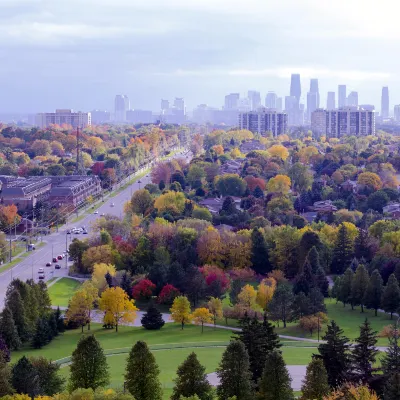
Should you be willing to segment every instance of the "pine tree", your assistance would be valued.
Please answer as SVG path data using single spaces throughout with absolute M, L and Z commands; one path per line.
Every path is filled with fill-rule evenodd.
M 320 291 L 326 299 L 327 296 L 328 298 L 329 292 L 329 282 L 326 276 L 325 272 L 322 267 L 319 267 L 316 272 L 316 284 Z
M 358 259 L 364 258 L 366 260 L 370 260 L 371 256 L 371 252 L 369 246 L 369 240 L 368 231 L 366 230 L 360 229 L 359 228 L 357 237 L 355 239 L 354 245 L 354 249 L 355 257 Z
M 163 395 L 162 392 L 162 388 L 159 379 L 160 370 L 155 360 L 154 356 L 149 349 L 146 343 L 142 341 L 138 341 L 132 348 L 129 354 L 126 369 L 125 377 L 127 390 L 134 396 L 135 400 L 161 400 Z
M 48 396 L 52 396 L 57 393 L 61 392 L 63 388 L 65 380 L 59 373 L 60 369 L 60 365 L 47 359 L 43 357 L 30 357 L 29 360 L 37 372 L 39 381 L 39 385 L 42 393 Z
M 7 345 L 5 341 L 1 335 L 0 336 L 0 356 L 2 356 L 5 362 L 10 362 L 11 357 L 10 356 L 10 350 Z
M 37 321 L 36 330 L 31 342 L 32 346 L 36 349 L 40 349 L 41 348 L 49 342 L 49 338 L 47 321 L 43 318 L 39 318 Z
M 107 361 L 102 348 L 94 335 L 90 335 L 86 336 L 82 336 L 78 343 L 77 347 L 72 354 L 71 361 L 69 386 L 70 392 L 78 388 L 90 388 L 94 390 L 100 387 L 106 386 L 109 382 L 109 374 Z
M 343 303 L 343 307 L 351 302 L 351 290 L 354 273 L 350 268 L 347 268 L 345 272 L 341 278 L 340 279 L 340 285 L 338 291 L 338 299 Z
M 41 279 L 35 286 L 37 293 L 38 302 L 39 316 L 44 316 L 48 315 L 51 311 L 51 306 L 52 306 L 46 283 L 44 283 Z
M 319 268 L 322 268 L 320 263 L 320 259 L 318 250 L 317 250 L 316 246 L 313 246 L 310 250 L 307 256 L 308 259 L 310 263 L 313 274 L 316 274 Z
M 12 376 L 11 381 L 12 385 L 16 392 L 22 394 L 26 394 L 33 398 L 39 394 L 41 390 L 39 383 L 39 379 L 37 371 L 27 357 L 23 356 L 12 368 Z
M 272 269 L 271 265 L 269 261 L 269 257 L 267 245 L 263 234 L 261 230 L 254 228 L 251 234 L 251 240 L 252 244 L 251 257 L 252 268 L 256 273 L 261 274 L 265 274 L 271 271 Z
M 319 312 L 326 312 L 326 307 L 324 301 L 324 297 L 318 288 L 312 288 L 310 292 L 308 297 L 309 301 L 309 315 L 311 314 L 315 314 Z
M 107 270 L 107 273 L 105 275 L 105 279 L 109 288 L 113 287 L 113 278 L 109 272 Z
M 141 319 L 141 323 L 144 328 L 148 330 L 157 330 L 161 329 L 164 325 L 165 323 L 162 316 L 161 312 L 155 307 L 153 303 L 151 303 L 148 308 L 146 313 L 145 313 Z
M 321 338 L 327 342 L 319 345 L 318 350 L 322 359 L 328 375 L 328 383 L 333 388 L 337 387 L 346 380 L 350 364 L 349 347 L 348 338 L 343 335 L 343 331 L 334 321 L 331 322 L 327 327 L 326 335 Z
M 384 389 L 384 395 L 383 399 L 386 400 L 399 400 L 400 398 L 400 372 L 397 372 L 390 375 L 387 380 Z
M 350 266 L 351 260 L 353 256 L 353 246 L 350 238 L 345 226 L 341 224 L 338 231 L 337 239 L 335 243 L 331 268 L 332 273 L 342 274 L 344 270 Z
M 381 307 L 381 302 L 383 291 L 383 281 L 379 272 L 376 268 L 371 275 L 365 296 L 365 303 L 366 307 L 370 308 L 375 310 L 375 316 L 377 316 L 378 309 Z
M 132 290 L 132 281 L 130 276 L 129 273 L 125 272 L 122 277 L 121 284 L 121 288 L 129 295 L 127 296 L 131 296 Z
M 291 379 L 282 356 L 280 352 L 274 351 L 267 354 L 266 360 L 259 387 L 259 393 L 258 398 L 261 400 L 294 400 L 294 395 L 291 386 Z
M 400 303 L 400 290 L 398 282 L 394 274 L 390 274 L 387 284 L 383 292 L 381 301 L 381 305 L 384 311 L 391 314 L 391 320 L 393 317 L 393 313 L 399 309 Z
M 11 384 L 11 372 L 4 355 L 1 351 L 0 353 L 0 399 L 4 396 L 10 395 L 14 392 L 13 388 Z
M 253 400 L 254 398 L 251 381 L 251 373 L 249 369 L 249 358 L 244 345 L 241 341 L 237 340 L 231 342 L 223 353 L 221 361 L 217 370 L 217 375 L 220 381 L 217 391 L 218 399 L 221 400 L 227 400 L 235 396 L 237 400 Z
M 177 377 L 174 381 L 175 384 L 171 398 L 171 400 L 179 400 L 183 397 L 189 397 L 197 395 L 200 400 L 214 400 L 213 391 L 212 387 L 208 381 L 205 372 L 205 367 L 200 364 L 195 353 L 191 353 L 183 363 L 177 368 Z
M 52 311 L 48 317 L 47 321 L 49 330 L 49 341 L 50 341 L 55 337 L 58 335 L 58 327 L 57 323 L 56 312 L 54 312 Z
M 28 328 L 26 319 L 25 314 L 25 310 L 20 293 L 16 290 L 13 290 L 9 295 L 6 300 L 6 305 L 10 310 L 12 314 L 14 321 L 15 326 L 17 329 L 18 335 L 22 341 L 28 340 Z
M 394 327 L 392 337 L 389 337 L 389 345 L 381 361 L 382 367 L 383 372 L 386 377 L 388 377 L 392 374 L 400 371 L 400 348 L 399 343 L 400 333 L 397 324 Z
M 315 277 L 312 272 L 310 261 L 306 257 L 306 260 L 302 269 L 302 270 L 296 277 L 293 289 L 294 294 L 299 294 L 297 293 L 303 292 L 307 296 L 312 288 L 316 286 L 316 282 Z
M 352 372 L 354 375 L 354 382 L 361 382 L 367 385 L 372 379 L 374 370 L 373 365 L 375 363 L 378 352 L 375 346 L 377 342 L 377 332 L 373 331 L 367 318 L 364 323 L 360 327 L 360 335 L 355 341 L 356 343 L 352 350 Z
M 365 297 L 369 283 L 369 275 L 364 265 L 360 264 L 357 268 L 352 283 L 351 291 L 352 305 L 361 305 L 361 312 L 364 313 L 364 305 Z
M 21 346 L 21 341 L 19 337 L 17 329 L 14 322 L 13 316 L 11 310 L 6 306 L 1 313 L 0 326 L 0 333 L 6 344 L 9 349 L 18 350 Z
M 55 317 L 57 325 L 57 329 L 58 333 L 62 333 L 65 332 L 65 327 L 64 320 L 62 317 L 62 315 L 59 307 L 57 307 L 57 309 L 55 312 Z
M 259 186 L 256 186 L 256 187 L 253 192 L 253 196 L 257 198 L 261 198 L 264 197 L 264 194 L 262 190 Z
M 307 367 L 306 375 L 303 381 L 301 390 L 302 392 L 302 396 L 299 400 L 322 400 L 330 391 L 328 380 L 328 376 L 325 368 L 322 359 L 314 357 Z

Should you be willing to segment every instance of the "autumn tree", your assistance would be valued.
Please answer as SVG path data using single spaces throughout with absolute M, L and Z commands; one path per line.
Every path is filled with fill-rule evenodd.
M 120 323 L 126 323 L 133 322 L 136 317 L 136 312 L 138 309 L 135 305 L 134 300 L 130 300 L 127 294 L 124 290 L 119 287 L 113 287 L 105 290 L 102 294 L 99 301 L 99 309 L 105 312 L 104 319 L 104 324 L 109 324 L 116 327 L 116 332 L 118 332 L 118 327 Z
M 285 146 L 277 144 L 278 145 L 273 145 L 267 150 L 269 154 L 273 157 L 279 158 L 284 161 L 288 158 L 289 154 L 289 152 Z
M 282 195 L 286 194 L 290 191 L 291 181 L 289 177 L 285 175 L 279 175 L 279 174 L 269 180 L 267 184 L 267 188 L 268 192 L 273 192 L 278 193 Z
M 190 303 L 186 296 L 179 296 L 174 299 L 171 309 L 170 307 L 171 319 L 175 322 L 181 324 L 182 331 L 185 323 L 189 323 L 192 318 L 191 314 Z
M 116 269 L 114 265 L 101 262 L 93 265 L 92 279 L 92 283 L 97 289 L 100 293 L 105 290 L 109 286 L 106 278 L 107 274 L 111 275 L 113 278 L 116 274 Z
M 254 288 L 254 287 L 249 284 L 246 284 L 241 290 L 238 296 L 238 301 L 241 307 L 245 310 L 250 310 L 255 308 L 257 296 L 257 292 Z
M 363 172 L 358 175 L 357 182 L 361 185 L 367 186 L 368 187 L 372 190 L 378 190 L 382 187 L 382 183 L 380 177 L 376 174 L 372 172 Z
M 200 308 L 195 309 L 192 315 L 193 322 L 197 325 L 201 325 L 202 329 L 202 334 L 204 330 L 204 323 L 208 324 L 212 322 L 213 320 L 213 315 L 209 310 L 208 308 L 202 307 Z
M 110 245 L 101 245 L 99 246 L 91 247 L 86 250 L 82 256 L 82 264 L 84 273 L 92 273 L 94 270 L 94 264 L 106 264 L 113 265 L 114 259 L 112 249 Z
M 207 305 L 208 308 L 213 317 L 214 327 L 216 326 L 216 322 L 218 318 L 222 318 L 223 316 L 223 311 L 222 302 L 219 298 L 211 297 L 208 302 Z
M 131 207 L 132 212 L 136 214 L 143 215 L 145 214 L 147 210 L 151 207 L 153 203 L 153 199 L 150 193 L 146 189 L 142 189 L 134 192 L 130 201 Z
M 68 308 L 66 312 L 65 319 L 66 323 L 71 324 L 78 326 L 81 326 L 82 332 L 83 334 L 83 328 L 88 322 L 88 310 L 87 297 L 83 291 L 78 290 L 74 294 L 70 301 L 69 300 Z
M 256 301 L 259 306 L 265 311 L 267 311 L 268 307 L 268 306 L 272 300 L 276 287 L 276 283 L 275 279 L 271 278 L 266 278 L 260 283 L 257 289 L 257 296 Z
M 242 196 L 246 189 L 246 182 L 242 179 L 236 174 L 226 174 L 224 175 L 220 175 L 215 178 L 215 185 L 218 191 L 224 196 Z

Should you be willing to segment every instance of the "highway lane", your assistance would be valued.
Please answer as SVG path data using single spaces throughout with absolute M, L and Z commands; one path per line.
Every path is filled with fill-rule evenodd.
M 129 200 L 133 192 L 151 182 L 150 173 L 136 182 L 135 182 L 114 196 L 106 198 L 103 204 L 97 210 L 99 214 L 89 213 L 77 223 L 69 223 L 60 228 L 59 231 L 43 237 L 45 244 L 42 248 L 35 250 L 20 263 L 8 270 L 0 274 L 0 311 L 4 306 L 4 300 L 7 287 L 13 278 L 18 278 L 24 281 L 28 279 L 33 279 L 38 282 L 38 275 L 39 268 L 44 268 L 46 281 L 54 277 L 58 277 L 67 276 L 70 263 L 65 258 L 57 263 L 61 265 L 61 269 L 55 270 L 55 263 L 51 263 L 51 267 L 45 267 L 47 262 L 52 262 L 52 258 L 62 254 L 69 246 L 73 238 L 85 239 L 90 235 L 90 225 L 97 219 L 101 218 L 101 214 L 110 214 L 118 217 L 122 217 L 124 204 Z M 67 230 L 76 227 L 81 227 L 83 226 L 88 227 L 89 235 L 79 234 L 66 234 Z M 176 153 L 173 158 L 183 157 L 181 153 Z

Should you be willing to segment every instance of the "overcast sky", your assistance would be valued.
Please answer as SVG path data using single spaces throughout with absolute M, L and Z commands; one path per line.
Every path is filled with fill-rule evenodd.
M 31 0 L 0 0 L 0 112 L 24 112 L 51 111 L 56 108 L 71 108 L 87 111 L 95 108 L 112 110 L 115 94 L 120 93 L 129 95 L 132 108 L 159 110 L 160 98 L 184 97 L 189 110 L 202 102 L 219 108 L 223 103 L 224 95 L 231 92 L 246 93 L 249 88 L 261 91 L 263 100 L 267 91 L 274 90 L 282 97 L 289 93 L 290 73 L 300 73 L 302 80 L 302 97 L 305 98 L 310 78 L 318 78 L 322 105 L 326 104 L 326 91 L 337 91 L 337 84 L 348 84 L 348 90 L 359 91 L 359 102 L 374 104 L 380 109 L 381 86 L 389 85 L 391 108 L 400 102 L 399 64 L 398 41 L 400 34 L 397 0 L 338 0 L 331 2 L 324 0 Z

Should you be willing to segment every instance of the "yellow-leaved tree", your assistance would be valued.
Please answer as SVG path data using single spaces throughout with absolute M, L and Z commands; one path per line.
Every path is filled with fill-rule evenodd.
M 238 296 L 238 302 L 241 307 L 245 310 L 250 310 L 254 308 L 256 304 L 257 295 L 257 291 L 250 284 L 246 284 L 241 290 Z
M 204 307 L 200 307 L 202 308 L 198 308 L 193 312 L 192 316 L 193 320 L 196 325 L 201 325 L 202 327 L 202 334 L 204 330 L 204 323 L 211 323 L 213 320 L 213 316 L 209 309 L 208 309 Z
M 289 154 L 289 152 L 285 146 L 277 144 L 272 146 L 267 150 L 269 154 L 273 157 L 276 157 L 281 159 L 284 161 L 288 158 Z
M 276 282 L 274 278 L 267 278 L 262 281 L 258 287 L 256 301 L 259 306 L 265 311 L 267 311 L 269 303 L 270 303 L 273 297 L 276 287 Z
M 84 282 L 79 290 L 83 292 L 86 299 L 86 303 L 85 304 L 87 309 L 88 325 L 88 330 L 90 330 L 91 317 L 91 313 L 94 307 L 94 305 L 98 298 L 98 288 L 94 285 L 92 281 L 89 280 Z
M 189 323 L 192 319 L 191 312 L 190 303 L 186 296 L 179 296 L 174 299 L 171 309 L 170 307 L 171 316 L 170 318 L 175 322 L 181 324 L 182 331 L 185 323 Z
M 88 322 L 88 313 L 87 298 L 83 290 L 77 290 L 69 302 L 68 308 L 66 312 L 65 319 L 66 323 L 72 323 L 78 326 L 82 326 L 81 327 L 83 333 L 83 328 Z
M 335 390 L 330 394 L 324 397 L 323 400 L 341 400 L 345 399 L 358 400 L 379 400 L 379 399 L 375 392 L 366 386 L 361 385 L 357 386 L 351 384 L 342 388 Z
M 270 179 L 267 184 L 267 190 L 270 192 L 274 192 L 282 194 L 286 194 L 290 191 L 291 181 L 289 177 L 285 175 L 278 174 L 273 178 Z
M 215 327 L 217 318 L 222 318 L 223 316 L 223 310 L 222 301 L 218 298 L 212 297 L 208 300 L 207 306 L 213 317 L 214 325 L 214 329 Z
M 138 309 L 135 305 L 134 300 L 130 300 L 126 292 L 121 287 L 114 287 L 110 288 L 107 288 L 102 294 L 99 301 L 99 309 L 105 312 L 103 321 L 106 324 L 115 326 L 117 333 L 118 331 L 118 327 L 120 323 L 129 323 L 135 320 Z
M 93 265 L 92 282 L 93 284 L 98 290 L 100 294 L 104 290 L 109 286 L 105 277 L 108 272 L 113 278 L 115 276 L 116 272 L 115 266 L 110 264 L 102 263 L 98 263 Z
M 176 216 L 182 214 L 184 210 L 186 198 L 182 192 L 168 191 L 167 193 L 163 194 L 156 199 L 154 203 L 154 208 L 156 208 L 160 214 L 167 212 L 171 214 Z
M 370 188 L 374 190 L 379 190 L 382 186 L 382 182 L 379 176 L 376 174 L 372 172 L 364 172 L 360 174 L 359 175 L 357 181 L 360 185 L 368 186 Z

